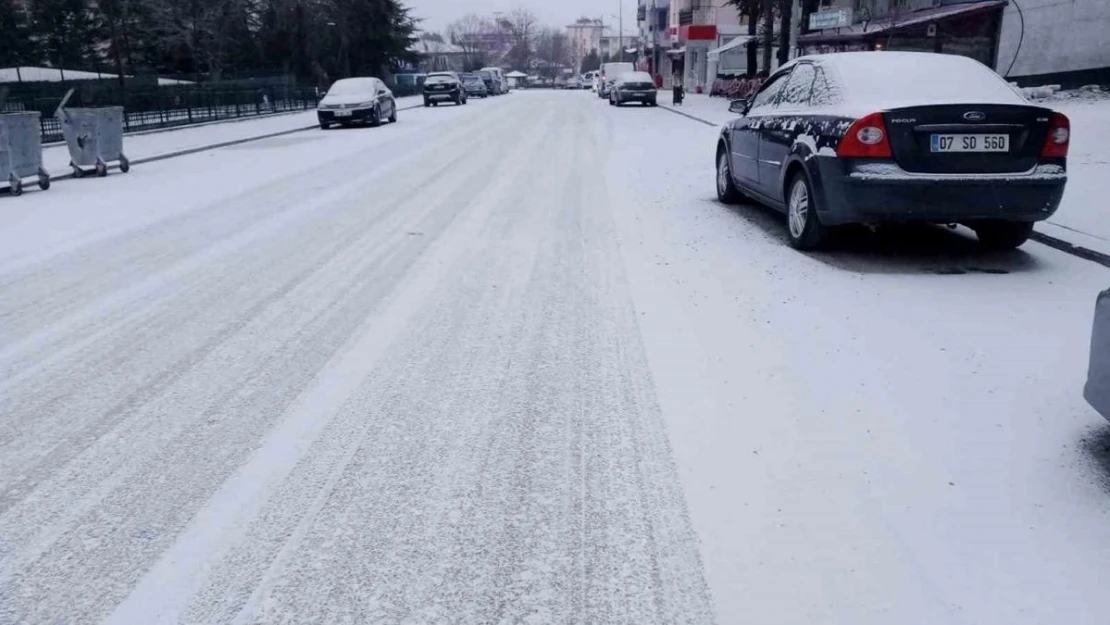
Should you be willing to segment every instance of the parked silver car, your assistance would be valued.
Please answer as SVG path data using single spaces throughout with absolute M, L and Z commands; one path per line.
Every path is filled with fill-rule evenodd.
M 1097 300 L 1091 347 L 1089 375 L 1084 394 L 1089 403 L 1106 418 L 1110 421 L 1110 289 L 1101 294 Z

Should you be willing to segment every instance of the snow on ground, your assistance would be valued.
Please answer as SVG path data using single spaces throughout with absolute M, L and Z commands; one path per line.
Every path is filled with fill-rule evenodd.
M 411 111 L 394 127 L 297 134 L 160 162 L 103 180 L 91 197 L 76 182 L 22 198 L 0 216 L 0 597 L 0 623 L 605 623 L 1102 624 L 1110 603 L 1099 582 L 1110 574 L 1110 427 L 1081 400 L 1092 304 L 1108 270 L 1032 242 L 1013 254 L 986 253 L 960 234 L 931 228 L 852 240 L 839 250 L 804 256 L 786 246 L 783 219 L 755 206 L 723 207 L 713 199 L 712 153 L 717 130 L 656 108 L 612 108 L 585 92 L 522 92 L 462 107 Z
M 712 159 L 714 128 L 681 127 L 654 120 L 653 134 L 668 159 L 635 159 L 635 154 L 654 153 L 655 141 L 615 142 L 610 179 L 637 182 L 613 187 L 621 198 L 612 200 L 648 356 L 721 622 L 828 623 L 1101 623 L 1109 606 L 1097 582 L 1110 570 L 1110 530 L 1102 520 L 1110 510 L 1105 451 L 1110 429 L 1081 399 L 1095 295 L 1110 282 L 1107 270 L 1034 244 L 1010 254 L 983 253 L 968 237 L 932 228 L 852 241 L 845 249 L 808 256 L 787 247 L 783 218 L 752 205 L 728 209 L 714 202 Z M 639 111 L 626 111 L 628 128 L 613 135 L 632 134 Z

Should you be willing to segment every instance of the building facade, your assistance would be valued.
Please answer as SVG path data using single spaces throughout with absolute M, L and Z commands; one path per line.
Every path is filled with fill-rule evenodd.
M 998 67 L 999 45 L 1003 13 L 1008 0 L 822 0 L 817 11 L 803 11 L 800 35 L 796 42 L 803 54 L 872 50 L 898 50 L 958 54 L 974 58 L 993 68 Z
M 573 24 L 567 26 L 566 31 L 570 48 L 571 65 L 577 69 L 580 68 L 582 60 L 592 51 L 597 51 L 601 55 L 602 40 L 607 34 L 607 28 L 602 20 L 582 17 Z
M 1110 1 L 1106 0 L 1019 0 L 1004 7 L 998 57 L 998 72 L 1026 87 L 1061 83 L 1065 88 L 1076 87 L 1086 84 L 1110 84 L 1110 46 L 1107 42 L 1107 29 L 1110 25 Z
M 746 32 L 746 26 L 742 24 L 737 8 L 726 3 L 726 0 L 669 0 L 666 10 L 668 28 L 662 33 L 663 51 L 656 65 L 669 87 L 675 77 L 680 77 L 687 90 L 691 92 L 706 91 L 716 78 L 715 67 L 710 58 L 710 52 Z M 645 17 L 651 11 L 645 8 Z

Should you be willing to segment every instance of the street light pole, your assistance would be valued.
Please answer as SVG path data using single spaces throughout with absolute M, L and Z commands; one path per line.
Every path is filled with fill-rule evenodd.
M 624 53 L 623 42 L 623 0 L 618 0 L 619 6 L 619 15 L 618 19 L 619 23 L 618 40 L 618 48 L 620 52 L 619 62 L 623 62 Z

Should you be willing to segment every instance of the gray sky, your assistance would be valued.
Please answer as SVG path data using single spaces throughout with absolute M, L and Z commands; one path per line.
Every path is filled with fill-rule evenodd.
M 532 0 L 528 1 L 510 0 L 404 0 L 405 4 L 411 8 L 414 16 L 425 19 L 421 26 L 427 30 L 442 31 L 447 23 L 468 13 L 489 15 L 496 11 L 507 12 L 518 5 L 530 8 L 539 18 L 542 25 L 562 27 L 582 16 L 604 19 L 607 23 L 612 22 L 615 33 L 617 21 L 608 14 L 617 15 L 622 2 L 624 7 L 625 34 L 632 34 L 635 30 L 636 0 Z

